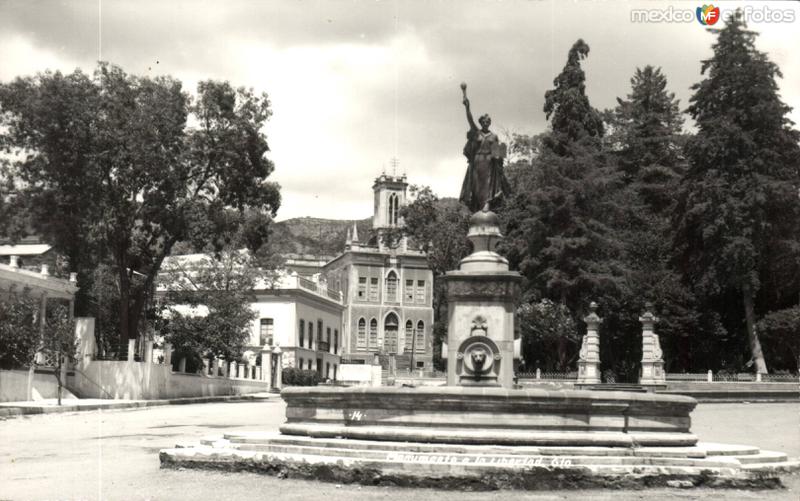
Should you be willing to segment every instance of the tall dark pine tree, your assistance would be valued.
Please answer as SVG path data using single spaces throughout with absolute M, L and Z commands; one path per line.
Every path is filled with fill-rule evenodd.
M 534 159 L 529 172 L 514 176 L 516 194 L 500 213 L 506 224 L 507 238 L 502 249 L 511 262 L 525 277 L 525 301 L 532 302 L 546 298 L 565 305 L 579 318 L 591 299 L 604 291 L 616 289 L 617 278 L 607 259 L 613 256 L 606 226 L 601 220 L 604 184 L 600 167 L 604 164 L 601 148 L 603 124 L 599 113 L 591 105 L 585 91 L 585 75 L 580 63 L 589 54 L 589 46 L 582 40 L 578 40 L 569 51 L 566 65 L 554 81 L 554 88 L 546 92 L 544 109 L 553 129 L 543 137 L 540 154 Z M 569 363 L 567 339 L 559 347 L 559 364 L 563 369 Z
M 717 34 L 713 56 L 702 63 L 702 72 L 707 78 L 693 86 L 694 93 L 688 111 L 697 123 L 698 133 L 689 141 L 686 150 L 690 165 L 683 182 L 677 213 L 678 231 L 677 240 L 681 253 L 680 263 L 688 282 L 696 284 L 701 292 L 738 306 L 726 313 L 728 330 L 741 332 L 739 325 L 744 324 L 752 362 L 759 373 L 767 373 L 767 367 L 756 326 L 757 308 L 766 291 L 764 285 L 786 289 L 796 285 L 800 255 L 800 160 L 799 137 L 787 115 L 791 109 L 780 100 L 776 80 L 781 74 L 777 66 L 754 47 L 756 33 L 749 31 L 738 12 Z M 784 263 L 776 270 L 776 263 Z
M 614 195 L 618 209 L 612 224 L 619 239 L 624 242 L 626 273 L 626 293 L 631 295 L 623 302 L 628 311 L 620 311 L 625 327 L 616 329 L 612 335 L 617 337 L 606 351 L 613 351 L 618 373 L 636 365 L 641 355 L 640 326 L 636 320 L 646 301 L 651 301 L 659 318 L 658 331 L 665 349 L 668 370 L 691 370 L 693 352 L 697 354 L 698 363 L 705 365 L 703 341 L 713 339 L 713 315 L 703 315 L 690 289 L 681 282 L 681 276 L 669 265 L 672 254 L 672 217 L 676 192 L 685 169 L 682 147 L 685 138 L 682 134 L 682 119 L 678 100 L 667 89 L 667 79 L 660 68 L 647 66 L 636 70 L 631 80 L 631 90 L 625 99 L 619 98 L 617 107 L 608 114 L 609 132 L 603 141 L 613 153 L 612 157 L 624 184 Z

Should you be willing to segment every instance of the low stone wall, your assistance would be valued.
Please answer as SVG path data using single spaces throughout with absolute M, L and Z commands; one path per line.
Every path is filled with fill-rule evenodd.
M 28 396 L 27 391 L 29 374 L 29 370 L 0 370 L 0 402 L 9 402 L 28 401 Z M 53 398 L 57 398 L 57 382 L 52 372 L 39 371 L 34 373 L 32 389 L 32 399 L 37 400 Z M 62 398 L 69 398 L 73 396 L 65 387 L 62 393 Z
M 337 382 L 349 386 L 381 386 L 381 366 L 377 365 L 353 364 L 343 364 L 339 366 L 337 378 Z
M 173 373 L 169 365 L 137 362 L 117 361 L 92 361 L 75 371 L 75 375 L 69 382 L 71 387 L 83 398 L 97 398 L 146 400 L 188 397 L 235 395 L 241 395 L 269 391 L 269 384 L 263 381 L 207 376 L 200 374 Z

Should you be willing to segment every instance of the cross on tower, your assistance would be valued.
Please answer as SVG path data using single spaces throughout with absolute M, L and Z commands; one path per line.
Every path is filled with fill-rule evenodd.
M 397 168 L 399 164 L 399 159 L 393 156 L 390 160 L 390 165 L 392 166 L 393 176 L 397 176 Z

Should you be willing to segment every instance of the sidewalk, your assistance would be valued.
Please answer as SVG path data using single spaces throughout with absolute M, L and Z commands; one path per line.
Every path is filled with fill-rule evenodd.
M 244 395 L 210 396 L 149 400 L 95 399 L 62 398 L 62 405 L 58 407 L 56 399 L 46 399 L 35 401 L 7 402 L 0 402 L 0 419 L 24 415 L 87 411 L 100 409 L 109 410 L 136 408 L 142 408 L 167 405 L 179 405 L 203 403 L 249 401 L 275 399 L 280 397 L 278 393 L 268 393 L 264 392 Z

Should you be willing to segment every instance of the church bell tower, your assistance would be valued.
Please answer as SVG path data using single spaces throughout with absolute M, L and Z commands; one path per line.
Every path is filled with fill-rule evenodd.
M 402 226 L 402 222 L 400 216 L 400 209 L 405 205 L 406 201 L 407 184 L 405 175 L 397 176 L 384 174 L 376 178 L 373 186 L 374 200 L 373 229 L 377 230 L 390 228 L 394 228 Z

